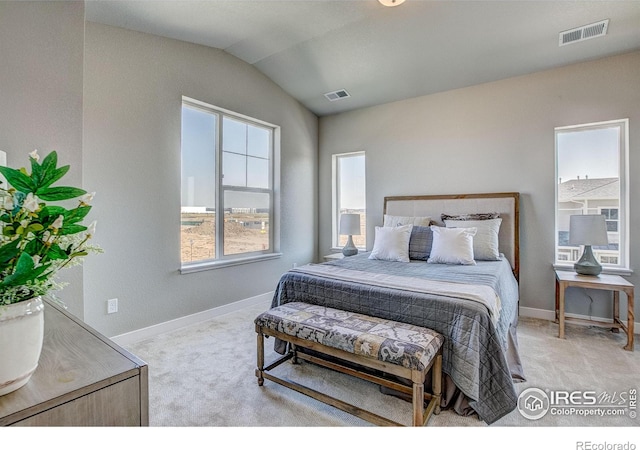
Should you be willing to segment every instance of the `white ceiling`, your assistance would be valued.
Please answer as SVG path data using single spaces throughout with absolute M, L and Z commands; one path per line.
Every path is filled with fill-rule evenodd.
M 640 0 L 590 1 L 512 1 L 407 0 L 404 4 L 391 8 L 384 7 L 376 0 L 172 0 L 87 0 L 85 8 L 87 20 L 187 41 L 222 49 L 254 66 L 316 114 L 321 116 L 530 73 L 560 66 L 640 49 Z M 610 19 L 607 35 L 560 47 L 557 40 L 560 32 L 599 21 Z M 323 93 L 345 88 L 352 97 L 333 102 L 326 99 Z

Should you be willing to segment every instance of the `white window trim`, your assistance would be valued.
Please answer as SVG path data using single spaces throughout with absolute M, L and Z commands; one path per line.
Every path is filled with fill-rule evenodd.
M 224 240 L 224 228 L 218 224 L 218 214 L 216 214 L 216 254 L 220 256 L 214 259 L 185 262 L 181 262 L 179 273 L 185 274 L 263 261 L 282 257 L 280 250 L 280 158 L 281 130 L 280 126 L 206 103 L 183 95 L 181 105 L 186 105 L 219 115 L 219 127 L 222 127 L 222 117 L 227 116 L 248 123 L 266 127 L 272 129 L 271 155 L 272 163 L 270 164 L 271 178 L 271 200 L 270 204 L 271 216 L 269 227 L 271 248 L 266 251 L 248 252 L 225 256 L 223 252 Z M 225 186 L 221 183 L 222 177 L 222 133 L 216 133 L 216 153 L 215 157 L 216 165 L 216 211 L 220 210 L 218 206 L 224 204 L 224 190 L 259 191 L 263 193 L 264 189 L 248 188 L 237 189 L 229 186 Z
M 356 151 L 354 152 L 349 152 L 334 154 L 332 156 L 332 227 L 331 250 L 340 250 L 343 248 L 339 246 L 339 223 L 340 209 L 339 200 L 340 196 L 338 179 L 339 179 L 338 159 L 342 157 L 350 157 L 365 156 L 365 165 L 366 161 L 365 151 Z M 359 250 L 367 250 L 363 247 L 358 247 Z
M 619 214 L 623 215 L 619 219 L 620 235 L 624 240 L 624 244 L 619 246 L 620 256 L 620 262 L 618 266 L 603 266 L 602 273 L 608 274 L 629 275 L 633 273 L 630 267 L 630 239 L 629 235 L 630 229 L 629 218 L 630 214 L 629 201 L 629 118 L 560 127 L 556 127 L 554 133 L 555 151 L 555 198 L 554 213 L 555 217 L 554 230 L 554 269 L 563 270 L 573 270 L 573 263 L 564 263 L 557 261 L 558 233 L 558 132 L 569 130 L 577 130 L 586 131 L 590 129 L 597 129 L 613 125 L 617 125 L 621 127 L 620 137 L 623 141 L 622 149 L 619 160 L 619 170 L 620 178 L 624 180 L 623 187 L 621 186 L 620 193 Z
M 206 260 L 184 264 L 180 269 L 180 274 L 186 274 L 204 271 L 214 269 L 235 266 L 280 258 L 284 254 L 277 252 L 279 253 L 262 254 L 264 255 L 242 257 L 224 260 Z

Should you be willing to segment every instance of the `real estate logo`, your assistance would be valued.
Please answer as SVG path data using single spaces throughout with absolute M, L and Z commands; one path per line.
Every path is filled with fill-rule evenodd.
M 517 408 L 524 417 L 531 420 L 536 420 L 541 418 L 549 412 L 550 400 L 546 392 L 538 388 L 528 388 L 521 393 L 518 398 Z
M 578 390 L 574 391 L 558 390 L 544 390 L 537 388 L 527 388 L 518 396 L 517 408 L 523 417 L 532 420 L 537 420 L 543 417 L 548 413 L 558 416 L 567 415 L 590 416 L 627 416 L 634 420 L 637 416 L 637 389 L 633 388 L 625 391 L 607 392 L 598 392 L 591 390 Z

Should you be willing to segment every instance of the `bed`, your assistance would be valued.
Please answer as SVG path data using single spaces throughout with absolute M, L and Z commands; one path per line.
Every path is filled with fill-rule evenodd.
M 444 335 L 443 368 L 445 383 L 443 406 L 463 415 L 477 414 L 479 419 L 491 424 L 516 408 L 517 398 L 514 383 L 525 380 L 518 352 L 517 333 L 519 290 L 519 193 L 508 193 L 388 197 L 384 198 L 383 223 L 376 227 L 372 251 L 354 256 L 318 264 L 310 264 L 290 270 L 281 277 L 273 297 L 272 308 L 296 300 L 430 328 Z M 275 342 L 276 351 L 284 353 L 282 342 Z M 474 252 L 469 257 L 470 245 Z

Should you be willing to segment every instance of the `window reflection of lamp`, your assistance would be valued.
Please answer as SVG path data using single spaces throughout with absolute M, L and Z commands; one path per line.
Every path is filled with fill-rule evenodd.
M 605 219 L 604 215 L 570 215 L 570 222 L 569 245 L 584 245 L 584 251 L 580 259 L 574 264 L 574 268 L 577 273 L 583 275 L 596 276 L 600 274 L 602 270 L 602 266 L 595 258 L 592 251 L 592 245 L 600 246 L 608 244 L 608 240 Z
M 353 241 L 352 235 L 360 235 L 360 214 L 342 214 L 340 217 L 340 222 L 339 231 L 341 235 L 348 235 L 348 239 L 346 244 L 342 251 L 344 256 L 352 256 L 357 254 L 358 250 Z

